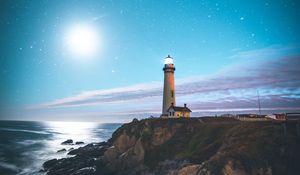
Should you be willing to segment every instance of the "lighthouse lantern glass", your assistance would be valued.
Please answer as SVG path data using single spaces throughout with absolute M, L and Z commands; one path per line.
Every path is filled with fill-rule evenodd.
M 173 59 L 170 57 L 166 57 L 164 61 L 165 61 L 165 64 L 173 64 Z

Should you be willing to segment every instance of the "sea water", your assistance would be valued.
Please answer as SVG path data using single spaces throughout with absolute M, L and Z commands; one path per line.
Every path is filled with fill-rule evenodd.
M 122 124 L 106 124 L 82 122 L 41 122 L 19 121 L 0 121 L 0 175 L 25 175 L 44 174 L 39 172 L 42 168 L 42 163 L 49 159 L 68 157 L 67 152 L 69 151 L 56 152 L 59 150 L 64 149 L 68 150 L 77 148 L 85 145 L 89 143 L 105 141 L 109 139 L 113 132 Z M 81 145 L 62 145 L 61 143 L 67 139 L 71 139 L 75 142 L 80 141 L 85 143 Z

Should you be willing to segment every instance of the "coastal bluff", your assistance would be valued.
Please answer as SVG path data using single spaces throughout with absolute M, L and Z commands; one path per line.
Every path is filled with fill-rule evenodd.
M 299 174 L 300 170 L 300 138 L 297 134 L 296 122 L 258 121 L 252 122 L 244 121 L 240 121 L 233 118 L 217 117 L 200 117 L 198 118 L 174 118 L 164 119 L 156 118 L 137 120 L 124 124 L 114 132 L 111 138 L 106 142 L 96 143 L 92 143 L 69 152 L 68 155 L 75 155 L 71 157 L 60 159 L 53 159 L 44 163 L 42 171 L 47 173 L 47 175 L 103 175 L 114 174 L 119 175 L 132 174 L 155 175 L 217 175 L 221 174 L 226 175 L 260 175 Z

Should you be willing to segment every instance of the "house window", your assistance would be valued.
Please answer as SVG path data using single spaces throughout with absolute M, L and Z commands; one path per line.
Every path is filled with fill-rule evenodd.
M 172 116 L 176 115 L 175 114 L 175 112 L 172 112 Z

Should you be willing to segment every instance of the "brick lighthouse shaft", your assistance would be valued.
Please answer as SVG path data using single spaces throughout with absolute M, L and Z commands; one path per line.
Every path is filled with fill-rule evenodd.
M 174 106 L 176 105 L 175 96 L 175 89 L 174 74 L 175 68 L 173 62 L 173 58 L 168 55 L 169 56 L 165 58 L 165 64 L 163 69 L 164 73 L 164 81 L 163 100 L 163 104 L 162 113 L 163 115 L 167 115 L 167 111 L 169 107 L 173 104 Z

